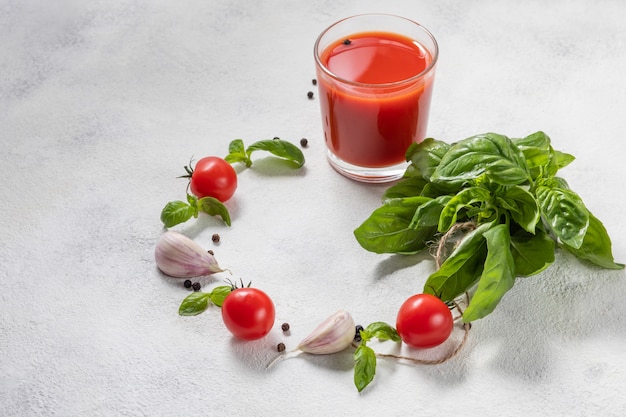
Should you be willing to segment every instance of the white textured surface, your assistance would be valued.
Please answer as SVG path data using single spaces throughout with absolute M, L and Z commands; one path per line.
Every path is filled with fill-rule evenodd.
M 441 51 L 428 134 L 449 141 L 490 130 L 517 137 L 542 129 L 550 135 L 556 148 L 578 156 L 563 174 L 610 231 L 617 260 L 626 262 L 626 227 L 624 223 L 626 74 L 626 4 L 620 0 L 532 1 L 278 1 L 219 0 L 203 1 L 67 1 L 0 0 L 0 166 L 2 213 L 0 248 L 0 416 L 290 416 L 401 415 L 500 416 L 626 416 L 626 277 L 623 271 L 609 272 L 582 265 L 563 253 L 543 275 L 519 281 L 491 316 L 474 324 L 468 344 L 456 359 L 434 368 L 380 359 L 375 382 L 359 396 L 352 384 L 350 352 L 328 357 L 298 357 L 265 371 L 279 340 L 292 347 L 320 321 L 338 308 L 346 308 L 362 324 L 380 320 L 393 323 L 399 303 L 420 289 L 433 266 L 429 259 L 374 255 L 361 250 L 351 232 L 377 206 L 384 187 L 354 183 L 333 172 L 324 159 L 317 101 L 305 98 L 314 73 L 312 46 L 317 34 L 333 21 L 356 13 L 377 11 L 401 14 L 425 24 L 437 36 Z M 277 310 L 277 326 L 264 341 L 237 343 L 224 328 L 216 307 L 197 317 L 178 317 L 177 306 L 188 293 L 179 281 L 159 275 L 153 261 L 154 244 L 162 230 L 158 215 L 166 201 L 184 198 L 184 181 L 176 179 L 191 156 L 226 155 L 229 140 L 242 137 L 247 143 L 276 136 L 295 141 L 308 136 L 306 169 L 296 172 L 261 157 L 252 169 L 241 170 L 236 197 L 228 203 L 234 221 L 231 229 L 206 216 L 177 228 L 216 253 L 219 263 L 273 296 Z M 291 336 L 284 336 L 279 327 L 284 320 L 292 324 Z M 220 233 L 223 242 L 214 247 L 210 235 Z M 441 354 L 448 346 L 415 356 Z M 201 280 L 207 289 L 221 278 Z

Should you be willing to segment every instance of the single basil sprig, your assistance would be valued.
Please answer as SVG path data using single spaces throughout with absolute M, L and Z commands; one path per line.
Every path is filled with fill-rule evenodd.
M 382 341 L 389 340 L 400 343 L 401 339 L 395 328 L 383 322 L 373 322 L 364 329 L 360 331 L 361 341 L 354 354 L 355 367 L 354 368 L 354 383 L 359 393 L 368 385 L 369 385 L 375 376 L 377 359 L 375 351 L 371 348 L 367 346 L 367 342 L 375 338 Z
M 410 163 L 402 180 L 387 189 L 383 197 L 383 203 L 353 233 L 363 248 L 376 253 L 414 253 L 422 251 L 432 242 L 439 240 L 440 249 L 445 249 L 447 240 L 458 239 L 449 255 L 438 257 L 438 270 L 429 276 L 424 286 L 424 292 L 433 294 L 448 302 L 472 288 L 476 290 L 462 318 L 466 322 L 476 320 L 491 313 L 518 277 L 538 274 L 554 262 L 556 247 L 564 248 L 579 258 L 609 269 L 621 269 L 625 267 L 613 259 L 610 237 L 601 222 L 587 209 L 582 200 L 557 173 L 574 160 L 573 156 L 554 149 L 548 136 L 541 131 L 515 140 L 496 133 L 476 135 L 452 144 L 430 138 L 408 148 L 406 158 Z M 468 231 L 460 243 L 456 234 L 459 228 Z
M 183 316 L 192 316 L 197 315 L 205 311 L 208 307 L 209 301 L 219 307 L 221 307 L 225 299 L 232 290 L 232 286 L 217 286 L 210 293 L 197 291 L 193 292 L 183 300 L 179 308 L 179 314 Z
M 251 158 L 251 154 L 256 151 L 260 150 L 269 152 L 273 155 L 291 162 L 298 168 L 303 166 L 305 162 L 304 156 L 301 150 L 293 144 L 287 141 L 279 139 L 273 139 L 257 141 L 246 148 L 242 139 L 235 139 L 229 145 L 229 154 L 224 158 L 227 162 L 231 163 L 239 162 L 244 163 L 247 167 L 251 166 L 253 162 Z
M 181 223 L 185 222 L 192 218 L 197 218 L 200 212 L 213 216 L 219 215 L 225 223 L 229 226 L 231 225 L 231 220 L 229 212 L 225 205 L 215 198 L 211 197 L 204 197 L 199 199 L 191 194 L 187 194 L 187 202 L 178 200 L 176 201 L 168 202 L 162 210 L 160 218 L 165 227 L 169 228 Z
M 202 212 L 212 216 L 220 216 L 227 225 L 231 226 L 231 220 L 229 212 L 226 206 L 221 202 L 215 198 L 209 197 L 198 198 L 188 193 L 186 202 L 180 200 L 168 202 L 162 210 L 160 218 L 166 228 L 172 227 L 178 224 L 184 223 L 192 218 L 197 218 L 199 213 Z M 306 161 L 301 150 L 296 146 L 290 142 L 278 139 L 264 140 L 258 141 L 247 147 L 244 146 L 243 140 L 239 139 L 235 139 L 229 143 L 229 154 L 223 159 L 232 164 L 238 162 L 244 163 L 247 167 L 251 167 L 253 162 L 251 158 L 251 154 L 256 151 L 260 150 L 269 152 L 275 156 L 286 160 L 293 164 L 298 168 L 302 167 Z M 189 178 L 192 172 L 188 167 L 185 167 L 189 175 L 182 177 Z

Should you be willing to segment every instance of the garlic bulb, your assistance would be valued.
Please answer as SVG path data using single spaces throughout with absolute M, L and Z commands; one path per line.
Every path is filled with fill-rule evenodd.
M 165 274 L 174 277 L 185 278 L 212 274 L 225 271 L 218 264 L 214 257 L 189 238 L 182 234 L 174 231 L 167 231 L 161 235 L 156 245 L 155 252 L 155 258 L 158 268 Z
M 301 341 L 296 349 L 307 353 L 316 354 L 329 354 L 341 351 L 351 345 L 355 335 L 355 323 L 351 315 L 346 310 L 338 310 L 315 328 L 311 334 Z

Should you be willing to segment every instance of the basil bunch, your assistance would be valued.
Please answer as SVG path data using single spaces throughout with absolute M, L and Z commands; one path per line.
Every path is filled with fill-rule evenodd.
M 575 160 L 573 156 L 553 149 L 548 136 L 540 131 L 523 138 L 511 139 L 501 134 L 489 133 L 473 136 L 453 144 L 429 138 L 407 149 L 406 159 L 410 162 L 403 179 L 385 191 L 382 206 L 375 210 L 353 233 L 363 249 L 378 253 L 417 254 L 459 222 L 471 222 L 474 226 L 436 271 L 427 278 L 423 292 L 435 295 L 445 301 L 450 301 L 475 287 L 471 300 L 463 315 L 463 322 L 469 322 L 484 317 L 493 311 L 503 296 L 513 285 L 516 277 L 538 274 L 554 262 L 554 254 L 557 246 L 563 247 L 578 257 L 604 268 L 621 269 L 624 265 L 615 262 L 612 254 L 611 241 L 604 226 L 585 206 L 582 200 L 556 172 Z

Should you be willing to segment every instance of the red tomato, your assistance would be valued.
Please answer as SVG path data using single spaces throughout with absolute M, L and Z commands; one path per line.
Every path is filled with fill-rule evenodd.
M 190 187 L 192 194 L 199 198 L 208 197 L 213 197 L 222 202 L 224 202 L 231 198 L 237 187 L 237 174 L 233 167 L 223 159 L 215 156 L 211 156 L 200 159 L 196 164 L 191 175 Z
M 229 294 L 225 299 L 222 305 L 222 316 L 224 323 L 227 328 L 235 337 L 246 340 L 253 340 L 262 338 L 269 333 L 274 323 L 275 317 L 275 310 L 273 302 L 267 294 L 257 288 L 237 288 Z
M 451 334 L 453 327 L 453 319 L 451 311 L 445 303 L 435 296 L 428 294 L 416 294 L 406 300 L 401 306 L 397 317 L 396 328 L 403 341 L 409 345 L 418 348 L 428 348 L 436 346 L 444 342 Z

